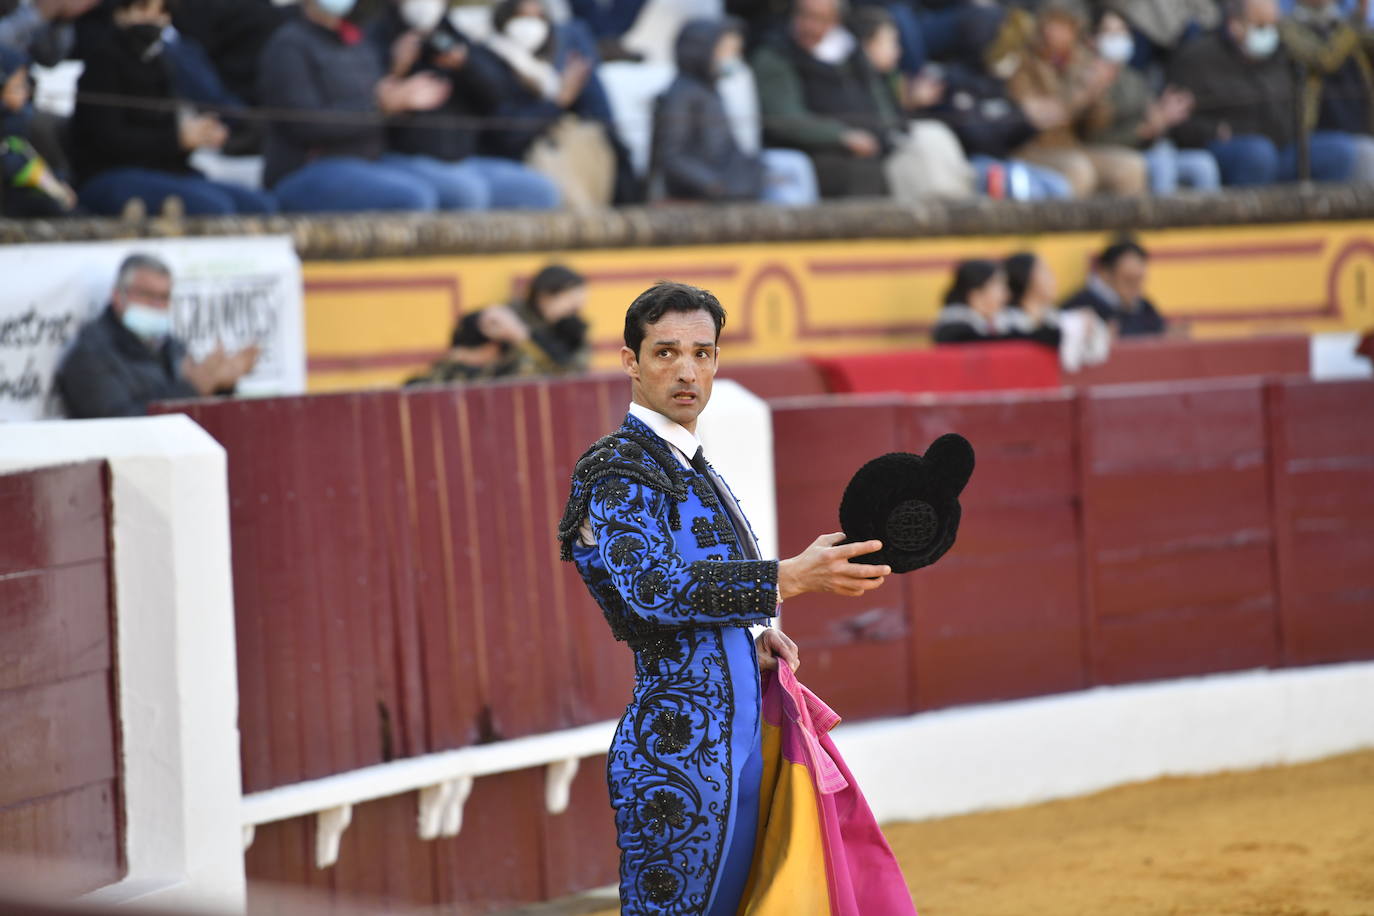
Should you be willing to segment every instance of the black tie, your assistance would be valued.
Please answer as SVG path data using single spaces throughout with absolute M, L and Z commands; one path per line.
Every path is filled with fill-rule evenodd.
M 707 480 L 730 521 L 745 560 L 759 560 L 760 556 L 757 544 L 738 504 L 729 490 L 706 462 L 703 448 L 699 447 L 691 459 L 691 466 Z

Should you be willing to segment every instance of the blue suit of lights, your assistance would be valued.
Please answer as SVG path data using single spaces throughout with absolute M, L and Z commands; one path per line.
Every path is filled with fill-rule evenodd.
M 621 852 L 620 889 L 623 916 L 704 916 L 735 912 L 753 854 L 759 775 L 759 671 L 749 625 L 766 624 L 776 609 L 777 561 L 749 560 L 709 478 L 675 459 L 671 446 L 631 415 L 619 431 L 595 443 L 575 467 L 569 505 L 559 529 L 565 559 L 573 560 L 618 640 L 626 641 L 635 653 L 636 685 L 609 752 L 607 774 Z M 596 544 L 588 547 L 578 536 L 584 522 L 589 522 Z

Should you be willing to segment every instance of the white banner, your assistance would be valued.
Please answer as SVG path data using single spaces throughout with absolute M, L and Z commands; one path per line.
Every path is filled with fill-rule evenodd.
M 201 357 L 220 345 L 230 352 L 255 343 L 263 350 L 255 370 L 238 385 L 240 395 L 300 394 L 306 388 L 301 265 L 288 236 L 251 238 L 237 237 L 24 245 L 0 248 L 0 421 L 41 419 L 63 415 L 54 387 L 55 370 L 82 325 L 99 314 L 108 304 L 119 264 L 132 252 L 149 253 L 166 261 L 173 273 L 172 306 L 176 336 L 186 342 L 193 356 Z

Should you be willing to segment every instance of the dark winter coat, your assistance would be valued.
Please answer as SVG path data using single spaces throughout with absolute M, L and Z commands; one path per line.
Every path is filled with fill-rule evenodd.
M 764 171 L 760 160 L 744 152 L 737 143 L 725 108 L 715 86 L 713 63 L 715 47 L 729 26 L 721 20 L 696 20 L 685 25 L 678 37 L 676 47 L 678 75 L 665 92 L 655 101 L 653 143 L 650 171 L 650 197 L 698 200 L 757 200 L 764 190 Z
M 184 344 L 170 337 L 156 352 L 123 325 L 111 307 L 81 329 L 74 344 L 58 370 L 57 383 L 69 416 L 76 419 L 146 415 L 150 402 L 199 397 L 199 393 L 181 373 L 180 366 L 186 354 Z
M 1192 92 L 1196 100 L 1192 116 L 1173 130 L 1173 137 L 1181 147 L 1201 148 L 1219 139 L 1219 127 L 1224 124 L 1229 127 L 1231 135 L 1262 135 L 1281 148 L 1293 143 L 1297 134 L 1299 94 L 1292 61 L 1283 49 L 1263 60 L 1250 59 L 1222 29 L 1195 39 L 1176 52 L 1169 68 L 1167 82 Z

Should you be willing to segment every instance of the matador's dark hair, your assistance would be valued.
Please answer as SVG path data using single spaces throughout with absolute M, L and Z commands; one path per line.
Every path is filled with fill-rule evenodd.
M 639 357 L 647 326 L 656 322 L 669 312 L 688 313 L 698 311 L 706 311 L 713 320 L 717 344 L 726 319 L 725 310 L 716 297 L 707 290 L 681 283 L 662 281 L 644 292 L 631 304 L 626 313 L 624 331 L 625 346 L 634 352 L 635 356 Z

